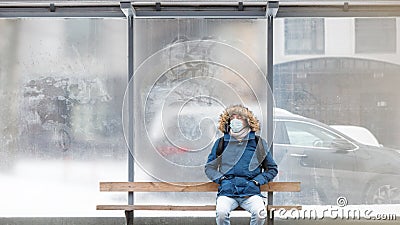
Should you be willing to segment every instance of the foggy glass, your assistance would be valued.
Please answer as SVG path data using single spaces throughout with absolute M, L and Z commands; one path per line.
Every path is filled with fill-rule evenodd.
M 126 24 L 125 20 L 99 19 L 0 19 L 0 100 L 2 104 L 0 111 L 0 181 L 2 185 L 0 195 L 0 216 L 90 216 L 101 214 L 115 215 L 114 213 L 96 212 L 95 205 L 105 201 L 123 203 L 126 199 L 125 195 L 108 196 L 98 193 L 98 182 L 105 179 L 120 180 L 127 180 L 127 169 L 126 156 L 128 152 L 124 141 L 121 116 L 124 91 L 127 85 L 126 64 Z
M 320 54 L 311 54 L 306 50 L 295 56 L 287 53 L 284 47 L 292 40 L 283 39 L 285 33 L 291 32 L 285 19 L 276 19 L 274 26 L 274 96 L 277 108 L 287 111 L 274 114 L 277 125 L 277 137 L 274 147 L 274 155 L 279 167 L 279 174 L 275 181 L 300 181 L 302 191 L 298 193 L 275 193 L 275 203 L 280 204 L 290 203 L 308 205 L 336 205 L 339 197 L 346 197 L 349 204 L 400 204 L 400 184 L 399 179 L 400 163 L 399 119 L 400 111 L 398 82 L 399 84 L 400 58 L 395 49 L 398 18 L 324 18 L 320 26 L 325 29 L 316 36 L 298 34 L 296 41 L 309 43 L 324 39 L 325 43 Z M 305 18 L 291 18 L 293 22 Z M 339 125 L 334 129 L 328 125 Z M 376 36 L 388 36 L 384 39 Z
M 134 101 L 125 96 L 124 105 L 133 104 L 135 138 L 133 151 L 135 162 L 142 170 L 135 170 L 135 180 L 142 180 L 176 182 L 209 182 L 204 172 L 204 166 L 215 140 L 223 134 L 217 129 L 219 116 L 227 106 L 234 104 L 244 104 L 256 114 L 261 122 L 266 121 L 266 98 L 269 90 L 266 79 L 266 20 L 242 19 L 144 19 L 137 18 L 134 23 L 135 37 L 134 41 L 135 73 L 130 83 L 134 90 Z M 182 203 L 190 203 L 195 198 L 208 204 L 215 200 L 215 193 L 203 194 L 211 198 L 202 199 L 200 194 L 165 193 L 156 198 L 157 194 L 151 194 L 152 198 L 142 194 L 137 194 L 137 202 L 147 202 L 152 201 L 159 203 L 164 200 Z M 266 137 L 266 126 L 262 127 L 261 135 Z M 127 125 L 126 119 L 123 125 Z
M 262 124 L 261 136 L 266 138 L 266 97 L 270 93 L 266 81 L 266 20 L 227 19 L 135 19 L 134 57 L 135 73 L 129 84 L 134 89 L 133 100 L 125 94 L 127 84 L 127 53 L 126 21 L 118 19 L 0 19 L 0 100 L 2 104 L 0 111 L 0 181 L 2 185 L 0 195 L 0 216 L 69 216 L 120 215 L 119 212 L 95 212 L 95 205 L 104 203 L 127 204 L 126 194 L 106 194 L 98 192 L 98 182 L 104 180 L 127 180 L 127 166 L 126 127 L 131 121 L 135 131 L 135 144 L 131 150 L 135 156 L 135 180 L 178 182 L 187 181 L 208 182 L 203 169 L 213 143 L 222 134 L 217 127 L 218 118 L 225 106 L 241 103 L 253 110 Z M 399 56 L 395 50 L 398 18 L 390 19 L 390 26 L 384 26 L 390 36 L 390 53 L 380 54 L 386 45 L 374 45 L 373 54 L 357 51 L 363 43 L 372 43 L 377 37 L 368 35 L 368 24 L 363 24 L 363 32 L 359 33 L 355 25 L 355 18 L 316 18 L 325 31 L 314 35 L 298 35 L 311 45 L 314 40 L 325 40 L 318 43 L 319 54 L 302 49 L 293 56 L 285 53 L 285 19 L 276 19 L 274 26 L 274 96 L 275 112 L 274 157 L 279 166 L 279 174 L 275 181 L 301 181 L 302 191 L 298 193 L 275 193 L 275 204 L 335 205 L 338 197 L 345 196 L 350 204 L 374 204 L 399 203 L 399 126 L 397 118 L 399 114 L 398 84 Z M 184 204 L 196 203 L 215 204 L 215 193 L 200 194 L 196 193 L 137 194 L 136 203 L 161 203 L 165 201 Z M 364 130 L 376 138 L 371 145 L 358 139 Z M 134 121 L 126 120 L 126 106 L 131 106 L 134 113 Z M 328 125 L 341 125 L 334 129 Z

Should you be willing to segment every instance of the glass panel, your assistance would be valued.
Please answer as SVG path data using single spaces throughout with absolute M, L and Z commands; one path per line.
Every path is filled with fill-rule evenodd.
M 336 205 L 339 197 L 345 197 L 349 204 L 389 204 L 400 203 L 399 161 L 400 143 L 399 136 L 400 94 L 397 86 L 399 82 L 400 62 L 397 52 L 397 30 L 398 18 L 324 18 L 323 32 L 325 41 L 325 51 L 311 56 L 304 52 L 298 55 L 289 54 L 286 50 L 288 28 L 286 19 L 276 19 L 274 26 L 275 44 L 274 55 L 274 94 L 276 105 L 275 119 L 286 125 L 276 132 L 283 132 L 280 137 L 287 135 L 288 141 L 281 140 L 274 146 L 274 153 L 277 158 L 280 170 L 277 180 L 293 181 L 298 180 L 302 182 L 302 192 L 294 194 L 276 194 L 277 203 L 287 204 L 289 202 L 306 205 Z M 305 18 L 290 18 L 295 21 L 303 21 Z M 299 28 L 293 28 L 295 32 Z
M 258 117 L 261 122 L 265 120 L 266 97 L 268 90 L 266 78 L 266 21 L 245 19 L 135 19 L 135 40 L 136 72 L 131 84 L 135 90 L 135 123 L 136 137 L 134 153 L 136 163 L 145 171 L 136 171 L 136 179 L 176 182 L 188 181 L 209 182 L 204 172 L 204 166 L 214 141 L 223 134 L 217 128 L 218 117 L 226 106 L 241 103 L 247 105 Z M 187 195 L 189 194 L 170 193 L 154 198 L 155 194 L 151 194 L 152 197 L 138 196 L 138 202 L 145 202 L 168 200 L 172 201 L 179 199 L 179 204 L 192 203 L 194 198 L 199 202 L 211 204 L 215 203 L 215 193 Z M 264 126 L 261 135 L 266 135 Z
M 0 181 L 2 188 L 0 195 L 0 216 L 6 217 L 23 216 L 78 216 L 117 215 L 109 212 L 96 212 L 95 205 L 104 202 L 116 202 L 123 203 L 126 194 L 111 198 L 98 192 L 99 180 L 127 180 L 126 146 L 123 137 L 121 116 L 124 91 L 127 85 L 126 64 L 126 24 L 124 20 L 96 19 L 0 19 L 0 100 L 3 106 L 0 111 L 1 138 L 0 161 Z

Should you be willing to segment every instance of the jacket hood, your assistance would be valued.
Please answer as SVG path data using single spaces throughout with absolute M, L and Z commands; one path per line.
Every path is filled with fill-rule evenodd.
M 234 105 L 227 108 L 226 108 L 220 116 L 219 120 L 219 124 L 218 128 L 221 132 L 226 133 L 226 128 L 229 124 L 230 120 L 230 116 L 235 115 L 233 114 L 239 115 L 246 119 L 251 131 L 257 132 L 260 128 L 258 119 L 254 116 L 253 112 L 248 109 L 249 108 L 242 106 L 244 105 Z

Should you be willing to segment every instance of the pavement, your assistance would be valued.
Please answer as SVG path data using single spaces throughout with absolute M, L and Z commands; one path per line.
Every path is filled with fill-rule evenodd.
M 0 225 L 55 225 L 59 224 L 66 225 L 125 225 L 125 218 L 121 217 L 109 217 L 111 218 L 97 217 L 46 217 L 24 218 L 0 218 Z M 203 225 L 207 224 L 208 225 L 215 224 L 215 218 L 211 217 L 204 217 L 200 218 L 192 217 L 140 217 L 135 219 L 135 225 Z M 332 225 L 339 224 L 343 225 L 380 224 L 397 224 L 400 222 L 395 220 L 391 221 L 361 220 L 348 220 L 336 219 L 310 220 L 275 220 L 275 225 Z M 231 219 L 231 225 L 249 225 L 249 217 L 235 217 Z

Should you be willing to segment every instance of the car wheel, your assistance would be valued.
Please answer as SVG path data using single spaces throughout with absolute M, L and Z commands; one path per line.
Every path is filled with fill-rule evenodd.
M 382 179 L 375 182 L 369 185 L 366 192 L 365 193 L 365 202 L 368 204 L 399 204 L 400 202 L 400 182 L 395 179 L 397 178 L 385 178 L 387 179 Z

